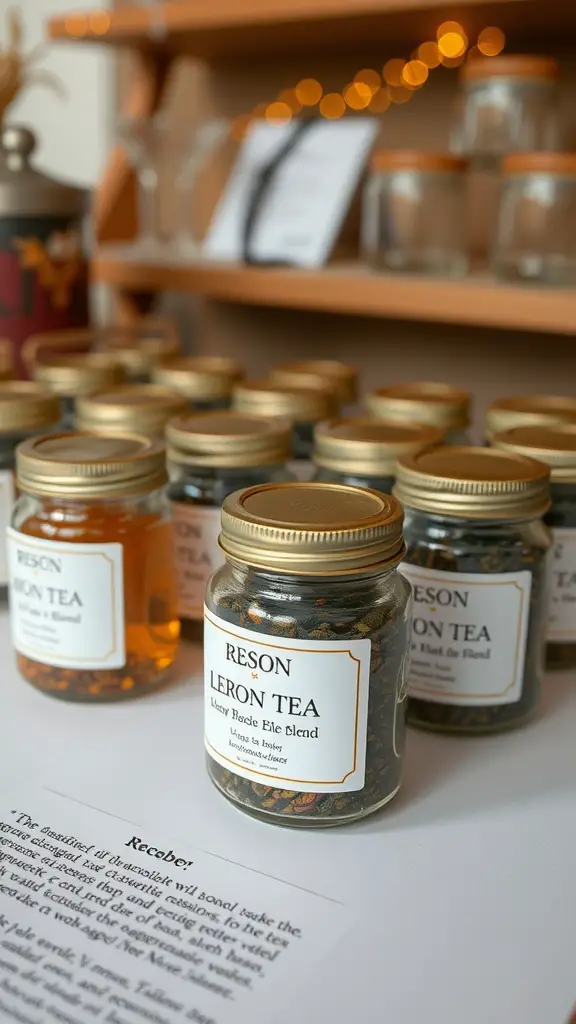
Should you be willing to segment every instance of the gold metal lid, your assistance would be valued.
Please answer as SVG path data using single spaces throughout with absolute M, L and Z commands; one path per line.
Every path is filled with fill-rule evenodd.
M 467 60 L 462 66 L 460 76 L 463 81 L 474 81 L 488 78 L 509 77 L 532 79 L 548 79 L 553 81 L 559 78 L 559 66 L 557 61 L 553 58 L 540 55 L 502 54 L 491 57 L 482 56 Z
M 292 429 L 289 421 L 246 415 L 231 411 L 193 413 L 171 420 L 166 429 L 166 437 L 168 445 L 167 455 L 169 460 L 175 463 L 188 465 L 227 468 L 274 465 L 289 460 L 292 452 Z
M 235 387 L 233 393 L 233 408 L 237 411 L 253 415 L 276 416 L 285 418 L 292 422 L 316 422 L 329 417 L 337 411 L 334 392 L 318 384 L 313 386 L 303 380 L 300 386 L 287 385 L 271 380 L 243 381 Z
M 464 428 L 469 424 L 469 415 L 471 396 L 469 392 L 438 382 L 409 382 L 371 391 L 366 395 L 365 405 L 369 414 L 379 419 L 423 423 L 435 426 L 445 432 L 451 429 Z
M 245 374 L 241 365 L 236 361 L 227 357 L 189 357 L 171 358 L 152 369 L 152 379 L 155 384 L 162 385 L 185 395 L 191 400 L 205 401 L 226 399 L 230 397 L 235 383 L 243 378 Z
M 529 425 L 517 427 L 495 434 L 492 444 L 497 448 L 518 453 L 544 463 L 549 467 L 552 482 L 576 483 L 576 423 L 549 425 Z
M 151 491 L 163 485 L 166 480 L 165 457 L 162 445 L 142 436 L 134 435 L 113 436 L 75 433 L 64 433 L 30 439 L 21 443 L 16 451 L 17 481 L 22 489 L 31 493 L 69 499 L 119 497 Z
M 380 421 L 364 417 L 329 420 L 318 424 L 315 429 L 314 462 L 319 466 L 342 473 L 371 476 L 395 476 L 398 457 L 442 443 L 443 433 L 440 429 L 423 424 Z
M 357 369 L 350 365 L 336 360 L 324 359 L 316 360 L 304 360 L 286 363 L 273 368 L 271 372 L 271 379 L 285 384 L 298 386 L 299 380 L 303 375 L 311 375 L 320 378 L 330 389 L 334 389 L 340 402 L 345 405 L 357 399 Z
M 76 404 L 76 416 L 79 429 L 90 431 L 94 430 L 116 433 L 139 433 L 149 436 L 162 436 L 169 420 L 189 409 L 187 398 L 181 395 L 155 385 L 143 384 L 141 385 L 127 385 L 92 396 L 80 398 Z
M 459 447 L 440 446 L 401 459 L 398 464 L 396 483 L 393 493 L 405 506 L 437 514 L 470 519 L 530 519 L 542 515 L 549 506 L 549 471 L 546 466 L 523 456 L 491 448 Z
M 223 502 L 220 546 L 231 560 L 265 569 L 301 575 L 336 575 L 358 572 L 371 568 L 391 568 L 401 560 L 405 552 L 402 531 L 403 512 L 396 499 L 375 491 L 334 484 L 306 483 L 272 483 L 234 492 Z
M 486 439 L 490 439 L 495 433 L 525 425 L 548 424 L 563 422 L 576 422 L 576 398 L 551 395 L 540 395 L 536 394 L 501 398 L 495 401 L 490 405 L 486 413 L 485 428 Z
M 125 378 L 124 367 L 112 357 L 104 353 L 79 353 L 67 355 L 52 355 L 34 364 L 33 373 L 35 380 L 42 383 L 55 394 L 64 397 L 76 397 L 90 395 L 122 383 Z
M 18 381 L 0 383 L 0 434 L 16 434 L 31 431 L 40 430 L 58 422 L 61 416 L 59 403 L 57 397 L 38 384 L 30 382 Z

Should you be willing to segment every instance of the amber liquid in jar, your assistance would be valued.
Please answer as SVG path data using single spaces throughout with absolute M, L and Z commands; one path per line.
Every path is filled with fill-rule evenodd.
M 12 539 L 17 549 L 35 552 L 34 546 L 25 544 L 24 538 L 39 538 L 37 553 L 49 564 L 53 558 L 62 560 L 62 573 L 56 583 L 52 574 L 35 573 L 26 577 L 26 590 L 22 591 L 17 556 L 12 581 L 12 614 L 28 616 L 24 624 L 25 644 L 16 643 L 18 668 L 25 679 L 42 692 L 70 701 L 113 701 L 148 693 L 163 681 L 177 653 L 180 632 L 169 507 L 163 488 L 156 482 L 153 489 L 145 493 L 114 498 L 59 498 L 27 492 L 25 472 L 20 480 L 21 492 L 12 520 Z M 121 587 L 113 579 L 110 600 L 104 590 L 105 606 L 114 606 L 121 598 L 120 626 L 113 634 L 119 646 L 123 641 L 123 664 L 93 668 L 84 666 L 76 644 L 74 656 L 65 646 L 72 630 L 88 629 L 90 640 L 106 627 L 99 618 L 91 622 L 91 596 L 98 584 L 98 575 L 83 569 L 76 583 L 70 584 L 70 566 L 90 549 L 109 560 L 111 551 L 101 545 L 118 545 L 115 558 L 121 559 Z M 27 606 L 21 613 L 17 606 L 21 593 L 28 594 L 36 579 L 40 588 L 59 587 L 58 599 L 38 601 L 32 627 Z M 56 618 L 54 648 L 58 655 L 52 659 L 44 639 L 43 624 L 46 619 L 48 635 Z M 26 648 L 38 645 L 43 656 L 31 657 Z M 100 445 L 119 439 L 97 439 Z M 137 439 L 132 437 L 127 444 L 134 445 Z M 33 591 L 28 605 L 35 601 Z M 78 544 L 78 559 L 73 549 Z

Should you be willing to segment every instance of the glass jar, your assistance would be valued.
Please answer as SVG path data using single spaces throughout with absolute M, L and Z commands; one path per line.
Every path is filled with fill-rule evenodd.
M 21 676 L 42 692 L 64 700 L 92 702 L 113 701 L 142 695 L 157 687 L 165 678 L 177 652 L 179 629 L 169 507 L 164 491 L 166 477 L 163 447 L 143 437 L 70 434 L 57 434 L 24 441 L 17 450 L 17 484 L 20 491 L 8 536 L 11 626 Z
M 14 482 L 15 454 L 17 445 L 26 438 L 45 432 L 59 423 L 60 415 L 58 400 L 41 386 L 33 383 L 17 381 L 0 383 L 0 603 L 5 603 L 8 596 L 8 567 L 5 538 L 10 522 L 15 491 Z
M 512 150 L 543 150 L 554 148 L 559 140 L 558 104 L 558 64 L 552 58 L 528 55 L 501 55 L 492 57 L 469 60 L 461 67 L 461 80 L 463 92 L 460 117 L 452 141 L 452 150 L 473 159 L 475 166 L 497 167 L 502 157 Z
M 187 411 L 189 407 L 185 397 L 165 388 L 149 384 L 141 385 L 126 385 L 88 397 L 79 398 L 76 403 L 76 420 L 78 429 L 84 431 L 93 431 L 113 433 L 140 433 L 152 438 L 163 439 L 165 428 L 170 419 Z
M 123 366 L 106 354 L 93 352 L 65 355 L 55 354 L 35 363 L 33 367 L 33 375 L 35 380 L 41 383 L 60 399 L 61 421 L 63 429 L 75 429 L 75 403 L 77 398 L 97 394 L 122 383 L 125 378 Z
M 168 494 L 171 501 L 179 595 L 179 611 L 183 638 L 197 641 L 202 639 L 205 590 L 210 576 L 225 560 L 218 543 L 222 502 L 226 496 L 236 490 L 257 484 L 291 479 L 285 465 L 291 456 L 291 427 L 288 422 L 224 411 L 200 414 L 189 414 L 170 421 L 166 432 L 171 483 Z
M 534 394 L 501 398 L 491 403 L 486 412 L 485 427 L 485 440 L 490 444 L 495 433 L 521 426 L 544 425 L 565 422 L 576 422 L 576 399 L 567 396 L 545 395 Z
M 316 379 L 312 382 L 304 379 L 299 387 L 270 380 L 243 381 L 236 386 L 233 393 L 233 407 L 236 411 L 253 415 L 284 418 L 291 422 L 293 429 L 293 447 L 294 463 L 289 467 L 299 479 L 309 479 L 313 471 L 311 459 L 314 440 L 314 427 L 316 423 L 337 414 L 337 400 L 333 389 L 321 386 L 320 381 Z
M 358 375 L 355 367 L 336 360 L 324 359 L 303 360 L 282 364 L 273 368 L 271 372 L 271 379 L 290 385 L 299 385 L 303 375 L 310 375 L 317 377 L 322 381 L 323 385 L 336 392 L 336 399 L 340 408 L 355 404 L 357 397 Z
M 163 386 L 187 397 L 193 409 L 203 410 L 224 409 L 229 407 L 234 386 L 245 376 L 242 366 L 231 358 L 218 356 L 206 357 L 182 357 L 172 358 L 157 366 L 152 373 L 152 379 L 155 384 Z
M 400 150 L 396 151 L 378 151 L 372 156 L 371 173 L 364 193 L 362 216 L 361 256 L 368 264 L 378 270 L 450 276 L 464 275 L 468 268 L 465 233 L 465 173 L 468 162 L 461 157 L 422 151 Z
M 405 506 L 406 559 L 400 568 L 412 585 L 413 609 L 408 721 L 418 727 L 457 733 L 485 733 L 519 726 L 533 715 L 538 702 L 546 620 L 546 554 L 551 540 L 541 518 L 549 507 L 549 470 L 539 462 L 492 448 L 443 448 L 428 449 L 399 461 L 395 494 Z
M 546 663 L 548 668 L 576 668 L 576 423 L 568 424 L 522 426 L 495 434 L 493 442 L 495 447 L 514 452 L 536 459 L 549 467 L 551 476 L 551 494 L 552 504 L 544 519 L 551 532 L 552 546 L 549 556 L 547 640 Z
M 495 245 L 492 255 L 492 268 L 495 275 L 506 280 L 570 287 L 576 285 L 576 153 L 533 152 L 512 154 L 503 163 L 503 186 Z
M 221 545 L 228 562 L 211 578 L 206 595 L 204 650 L 205 680 L 205 737 L 208 773 L 219 790 L 243 811 L 271 823 L 305 827 L 344 824 L 376 811 L 394 797 L 400 787 L 404 747 L 406 662 L 409 639 L 409 586 L 396 570 L 404 551 L 401 508 L 393 498 L 370 491 L 336 485 L 294 483 L 257 486 L 229 495 L 223 503 Z
M 374 489 L 387 494 L 391 494 L 395 479 L 397 460 L 402 456 L 442 442 L 443 434 L 440 429 L 422 424 L 379 421 L 367 418 L 359 417 L 326 421 L 317 425 L 315 432 L 314 462 L 317 468 L 314 480 L 322 482 L 332 482 Z
M 467 428 L 470 422 L 470 412 L 471 396 L 469 392 L 439 382 L 408 382 L 368 392 L 365 397 L 365 407 L 369 415 L 375 419 L 406 424 L 424 424 L 436 427 L 443 432 L 445 445 L 469 443 Z

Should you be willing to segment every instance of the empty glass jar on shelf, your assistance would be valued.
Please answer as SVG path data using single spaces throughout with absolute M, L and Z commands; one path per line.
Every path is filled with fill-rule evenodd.
M 468 164 L 464 158 L 448 154 L 411 150 L 382 150 L 374 153 L 371 164 L 371 173 L 365 189 L 363 204 L 361 249 L 364 260 L 376 269 L 402 272 L 454 276 L 465 274 L 468 267 L 465 233 L 465 172 Z
M 504 279 L 570 287 L 576 283 L 576 153 L 533 152 L 511 154 L 503 162 L 503 185 L 496 241 L 492 259 L 493 272 Z
M 490 169 L 498 165 L 501 157 L 513 150 L 553 149 L 558 143 L 557 86 L 559 69 L 556 60 L 543 56 L 521 55 L 502 55 L 493 57 L 468 60 L 463 66 L 461 72 L 462 93 L 460 114 L 452 140 L 452 149 L 470 158 L 476 166 L 484 166 Z

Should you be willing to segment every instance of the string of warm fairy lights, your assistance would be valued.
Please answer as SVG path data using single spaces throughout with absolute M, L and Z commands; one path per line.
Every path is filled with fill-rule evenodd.
M 338 120 L 348 111 L 382 114 L 393 104 L 406 103 L 426 84 L 432 70 L 442 66 L 452 68 L 460 66 L 464 61 L 482 55 L 486 57 L 498 56 L 505 46 L 505 34 L 500 28 L 492 26 L 484 28 L 479 34 L 475 44 L 470 47 L 464 28 L 456 21 L 445 21 L 437 28 L 436 41 L 430 40 L 424 42 L 414 50 L 408 59 L 392 58 L 385 63 L 381 72 L 371 68 L 361 69 L 341 92 L 325 92 L 320 82 L 313 78 L 302 79 L 294 88 L 282 90 L 274 101 L 256 105 L 250 113 L 237 117 L 232 124 L 232 135 L 240 142 L 253 120 L 263 118 L 272 123 L 285 123 L 305 109 L 311 114 L 316 107 L 319 115 L 328 120 Z

